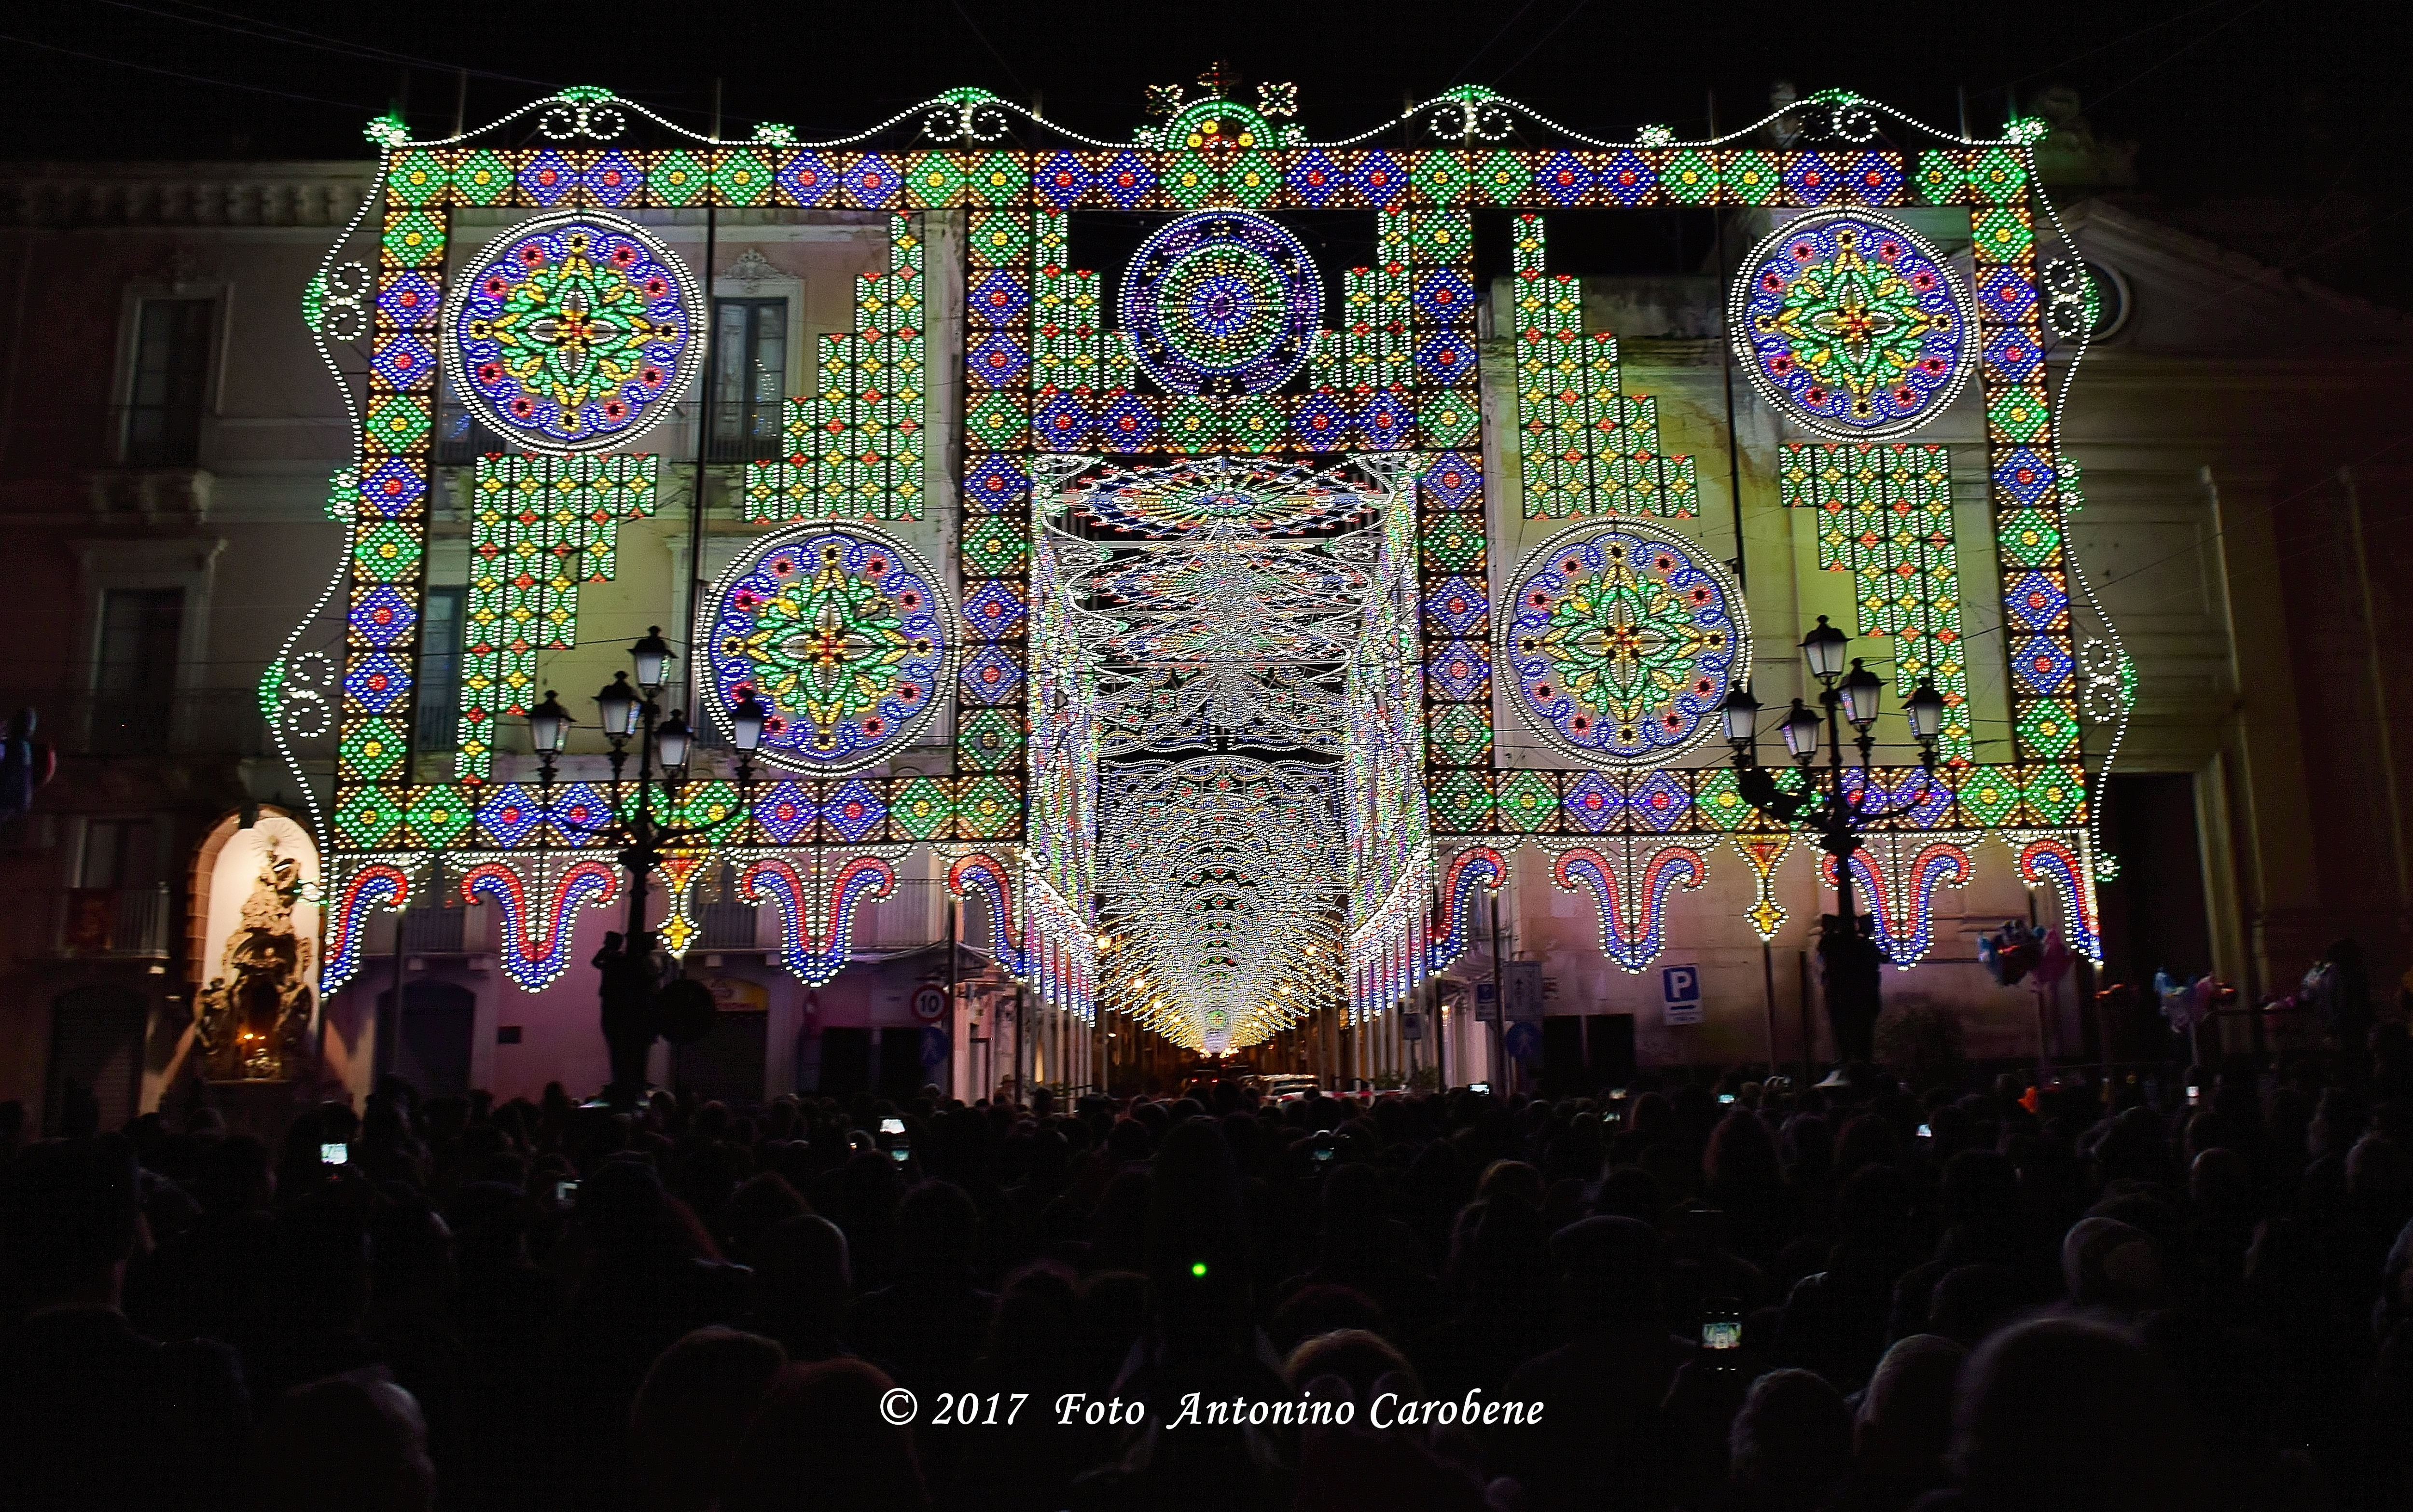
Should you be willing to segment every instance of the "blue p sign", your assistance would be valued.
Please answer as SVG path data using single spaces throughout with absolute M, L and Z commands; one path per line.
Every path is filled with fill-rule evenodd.
M 1698 966 L 1691 964 L 1674 964 L 1662 966 L 1663 1002 L 1665 1021 L 1672 1024 L 1699 1023 L 1702 1008 L 1702 994 Z

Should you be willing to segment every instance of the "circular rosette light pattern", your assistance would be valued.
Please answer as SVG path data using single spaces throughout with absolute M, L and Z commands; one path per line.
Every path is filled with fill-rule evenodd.
M 715 704 L 723 729 L 740 698 L 750 689 L 770 710 L 759 755 L 772 765 L 824 775 L 851 771 L 892 756 L 928 717 L 943 688 L 950 653 L 948 610 L 934 572 L 901 544 L 859 528 L 814 523 L 769 536 L 731 565 L 716 589 L 708 648 Z
M 1126 269 L 1119 298 L 1119 317 L 1140 364 L 1167 389 L 1182 393 L 1228 395 L 1269 391 L 1288 380 L 1305 362 L 1321 324 L 1324 288 L 1311 257 L 1295 237 L 1268 218 L 1236 211 L 1221 210 L 1184 215 L 1160 229 L 1144 243 Z
M 443 327 L 453 392 L 494 432 L 539 452 L 576 452 L 625 447 L 665 416 L 695 373 L 703 345 L 694 325 L 701 300 L 678 258 L 634 224 L 585 211 L 523 223 L 488 242 L 455 277 Z
M 1081 477 L 1066 487 L 1065 496 L 1085 519 L 1118 534 L 1153 538 L 1173 537 L 1228 525 L 1266 536 L 1293 536 L 1362 523 L 1382 506 L 1389 495 L 1340 472 L 1260 459 L 1218 457 L 1163 466 L 1118 469 Z
M 1739 592 L 1725 566 L 1672 533 L 1631 521 L 1588 523 L 1562 533 L 1525 559 L 1502 634 L 1503 658 L 1513 671 L 1512 700 L 1536 733 L 1551 746 L 1589 764 L 1659 763 L 1704 740 L 1718 719 L 1718 706 L 1749 659 L 1749 632 Z
M 1730 320 L 1737 356 L 1765 397 L 1811 430 L 1848 440 L 1905 433 L 1930 422 L 1947 406 L 1968 375 L 1974 350 L 1969 300 L 1943 254 L 1910 229 L 1884 217 L 1857 211 L 1807 214 L 1778 228 L 1753 250 L 1732 292 Z

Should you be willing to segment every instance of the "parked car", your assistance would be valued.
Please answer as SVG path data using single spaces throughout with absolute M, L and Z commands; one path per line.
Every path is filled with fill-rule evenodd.
M 1263 1100 L 1276 1102 L 1292 1100 L 1303 1096 L 1320 1084 L 1312 1076 L 1295 1074 L 1281 1074 L 1255 1078 L 1255 1089 Z

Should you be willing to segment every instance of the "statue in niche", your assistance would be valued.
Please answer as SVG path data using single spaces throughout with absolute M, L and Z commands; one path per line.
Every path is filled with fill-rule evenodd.
M 314 943 L 300 937 L 293 926 L 292 908 L 304 888 L 298 861 L 276 851 L 272 843 L 224 949 L 220 974 L 211 978 L 197 1004 L 196 1036 L 202 1053 L 202 1075 L 208 1080 L 289 1080 L 297 1072 L 304 1051 L 312 1007 L 310 982 L 315 972 Z

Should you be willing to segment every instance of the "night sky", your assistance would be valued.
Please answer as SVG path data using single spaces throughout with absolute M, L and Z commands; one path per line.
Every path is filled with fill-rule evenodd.
M 1144 84 L 1192 81 L 1220 57 L 1244 81 L 1296 80 L 1310 138 L 1352 136 L 1397 110 L 1404 94 L 1425 96 L 1458 82 L 1486 83 L 1587 133 L 1613 136 L 1655 120 L 1689 135 L 1705 127 L 1710 90 L 1726 127 L 1764 113 L 1770 80 L 1849 87 L 1948 126 L 1963 89 L 1974 125 L 1998 126 L 2008 100 L 2062 82 L 2080 89 L 2101 137 L 2136 141 L 2143 190 L 2172 204 L 2242 197 L 2361 201 L 2384 230 L 2404 230 L 2407 69 L 2381 7 L 2248 0 L 1969 6 L 1635 4 L 1628 0 L 1500 0 L 1449 7 L 1241 0 L 1186 6 L 1123 0 L 1015 6 L 979 0 L 777 5 L 278 4 L 266 0 L 56 0 L 0 15 L 0 46 L 12 55 L 7 156 L 22 158 L 363 158 L 363 122 L 397 104 L 423 137 L 450 132 L 463 67 L 471 125 L 563 83 L 601 83 L 699 129 L 707 124 L 715 77 L 722 81 L 726 135 L 775 119 L 813 137 L 851 133 L 944 88 L 968 82 L 1044 106 L 1052 119 L 1120 140 L 1140 118 Z

